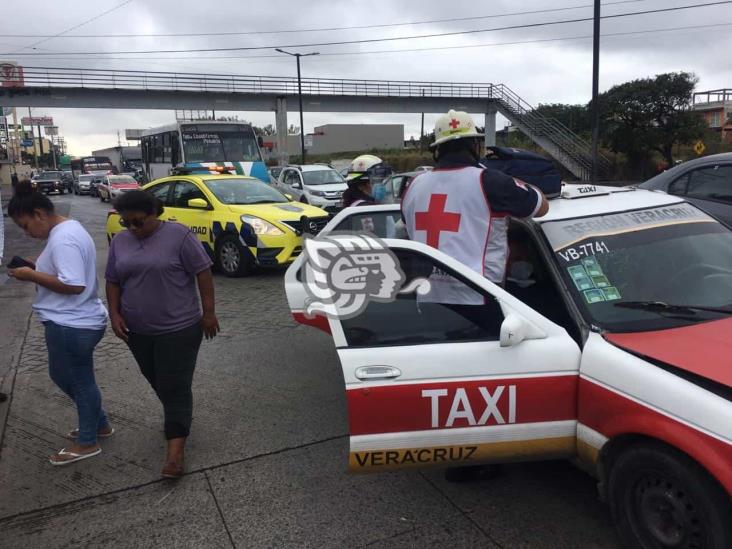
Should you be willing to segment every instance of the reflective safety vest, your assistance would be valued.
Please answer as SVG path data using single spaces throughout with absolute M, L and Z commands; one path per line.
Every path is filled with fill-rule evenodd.
M 402 202 L 402 211 L 410 239 L 428 244 L 466 265 L 495 283 L 503 283 L 508 253 L 507 238 L 507 218 L 503 215 L 493 215 L 482 185 L 482 169 L 469 166 L 456 169 L 437 169 L 420 175 L 413 180 Z M 448 276 L 441 282 L 437 272 L 429 278 L 435 292 L 445 297 L 441 302 L 454 303 L 471 303 L 477 301 L 466 294 L 475 294 L 472 290 Z

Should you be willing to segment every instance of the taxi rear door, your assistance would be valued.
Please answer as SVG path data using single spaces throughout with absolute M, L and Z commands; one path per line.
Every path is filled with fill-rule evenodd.
M 363 311 L 349 319 L 328 318 L 344 376 L 349 417 L 350 439 L 349 467 L 357 472 L 434 465 L 455 465 L 571 457 L 576 451 L 577 392 L 580 349 L 564 328 L 554 324 L 491 282 L 439 251 L 414 241 L 386 240 L 406 277 L 402 289 L 435 272 L 455 278 L 467 295 L 477 296 L 479 305 L 453 305 L 434 302 L 416 292 L 400 293 L 393 302 L 370 302 Z

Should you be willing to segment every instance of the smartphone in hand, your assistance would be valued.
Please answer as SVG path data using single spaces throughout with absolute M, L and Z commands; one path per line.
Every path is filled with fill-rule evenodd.
M 13 256 L 12 260 L 5 266 L 9 269 L 13 269 L 23 267 L 28 267 L 35 270 L 35 264 L 22 258 L 18 256 Z

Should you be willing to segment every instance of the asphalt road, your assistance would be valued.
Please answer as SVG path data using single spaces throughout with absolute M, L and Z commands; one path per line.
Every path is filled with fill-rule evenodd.
M 0 363 L 0 390 L 13 393 L 10 401 L 0 404 L 0 545 L 0 547 L 177 547 L 388 547 L 619 548 L 606 508 L 597 498 L 594 480 L 564 462 L 506 465 L 496 478 L 472 483 L 447 483 L 441 469 L 355 476 L 346 472 L 348 440 L 344 391 L 339 363 L 329 336 L 291 321 L 283 290 L 282 271 L 272 271 L 237 280 L 216 275 L 217 311 L 223 331 L 220 337 L 203 345 L 194 382 L 195 404 L 193 429 L 187 452 L 188 475 L 176 483 L 159 479 L 164 451 L 161 408 L 126 348 L 109 331 L 96 351 L 96 371 L 106 407 L 118 434 L 103 443 L 103 455 L 65 468 L 51 468 L 47 457 L 66 443 L 61 435 L 76 426 L 74 407 L 48 379 L 45 347 L 39 323 L 28 315 L 33 289 L 15 282 L 0 286 L 2 345 Z M 108 251 L 104 227 L 109 206 L 89 197 L 63 196 L 53 200 L 86 226 L 97 242 L 100 279 Z M 6 252 L 32 254 L 41 248 L 6 222 Z

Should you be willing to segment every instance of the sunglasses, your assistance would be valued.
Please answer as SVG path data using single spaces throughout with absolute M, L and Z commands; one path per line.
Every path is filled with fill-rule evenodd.
M 121 226 L 126 228 L 133 227 L 139 229 L 143 227 L 147 219 L 138 219 L 140 218 L 129 221 L 122 219 L 121 218 L 119 222 Z

